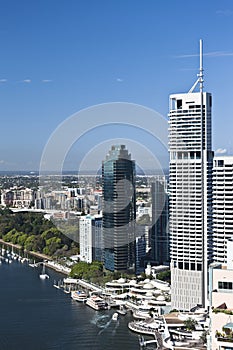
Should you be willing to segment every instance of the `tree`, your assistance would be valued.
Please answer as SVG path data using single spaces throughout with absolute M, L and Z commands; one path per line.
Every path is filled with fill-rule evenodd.
M 28 251 L 33 251 L 34 244 L 35 242 L 35 237 L 37 236 L 33 235 L 29 235 L 31 236 L 28 236 L 24 243 L 24 248 Z
M 3 236 L 3 240 L 6 242 L 10 242 L 12 238 L 12 230 L 10 231 L 6 234 Z
M 207 342 L 207 335 L 209 334 L 208 331 L 204 330 L 200 337 L 200 339 L 203 343 L 204 344 L 208 343 Z
M 195 326 L 199 323 L 197 321 L 191 318 L 188 318 L 188 319 L 184 321 L 184 324 L 188 331 L 189 329 L 190 331 L 195 330 Z
M 17 243 L 18 244 L 23 247 L 24 247 L 25 242 L 28 237 L 28 235 L 23 233 L 22 232 L 20 236 L 18 236 Z
M 58 237 L 60 236 L 60 232 L 57 228 L 53 227 L 45 231 L 41 234 L 41 236 L 45 241 L 51 238 Z
M 47 254 L 48 255 L 52 255 L 50 256 L 54 255 L 54 254 L 61 246 L 61 239 L 57 237 L 52 237 L 48 239 L 44 242 L 46 242 L 46 246 L 43 249 L 43 253 Z
M 84 279 L 89 280 L 95 280 L 103 276 L 103 265 L 101 262 L 95 261 L 91 263 L 89 263 L 81 261 L 74 265 L 73 266 L 71 270 L 70 276 L 76 278 Z
M 165 281 L 170 283 L 171 279 L 171 271 L 169 270 L 165 271 L 164 271 L 156 274 L 156 278 L 160 280 Z

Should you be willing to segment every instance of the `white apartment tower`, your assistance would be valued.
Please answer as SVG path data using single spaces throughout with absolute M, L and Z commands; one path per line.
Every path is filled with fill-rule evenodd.
M 188 93 L 170 95 L 169 131 L 170 171 L 169 197 L 170 215 L 169 219 L 170 233 L 171 282 L 171 291 L 172 307 L 181 310 L 189 310 L 197 305 L 207 306 L 208 263 L 211 258 L 211 179 L 213 156 L 211 148 L 211 112 L 212 98 L 210 93 L 203 92 L 202 44 L 200 40 L 200 71 L 197 80 Z M 193 91 L 199 83 L 200 88 L 198 92 Z
M 102 261 L 103 246 L 102 223 L 102 215 L 98 215 L 94 216 L 89 215 L 85 216 L 81 216 L 79 222 L 79 230 L 80 256 L 80 260 L 85 262 L 90 263 L 94 261 Z
M 216 262 L 223 263 L 223 264 L 227 263 L 227 241 L 233 237 L 233 156 L 218 156 L 214 158 L 213 171 L 213 239 L 213 260 Z

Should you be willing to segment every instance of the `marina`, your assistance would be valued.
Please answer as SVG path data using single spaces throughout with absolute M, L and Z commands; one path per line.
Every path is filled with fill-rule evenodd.
M 202 345 L 198 340 L 204 328 L 207 315 L 206 310 L 198 308 L 188 313 L 171 313 L 163 316 L 160 308 L 166 304 L 164 295 L 166 295 L 168 286 L 155 279 L 151 281 L 147 279 L 141 281 L 120 279 L 106 284 L 106 288 L 101 287 L 87 281 L 64 276 L 49 268 L 47 261 L 41 261 L 37 262 L 31 259 L 29 255 L 24 256 L 3 247 L 2 246 L 0 260 L 2 261 L 0 272 L 6 268 L 11 269 L 17 267 L 21 267 L 28 271 L 29 276 L 31 271 L 35 277 L 43 283 L 41 286 L 51 288 L 59 295 L 63 295 L 67 300 L 72 301 L 77 305 L 82 305 L 82 311 L 88 309 L 95 313 L 96 317 L 100 316 L 100 320 L 106 320 L 103 330 L 108 328 L 114 322 L 117 328 L 120 322 L 128 320 L 125 326 L 129 332 L 139 334 L 138 345 L 142 349 L 170 349 L 175 350 L 189 348 L 195 345 L 197 349 L 203 349 Z M 190 317 L 196 319 L 199 324 L 199 335 L 196 329 L 196 334 L 184 330 L 184 322 Z M 158 286 L 166 290 L 162 292 L 158 290 Z M 50 277 L 52 277 L 54 282 L 51 282 Z M 124 293 L 121 292 L 124 286 Z M 65 294 L 69 295 L 68 299 Z
M 2 316 L 0 320 L 1 333 L 0 346 L 1 350 L 23 350 L 31 348 L 34 350 L 50 349 L 65 350 L 84 350 L 88 349 L 95 350 L 120 350 L 124 349 L 131 350 L 139 350 L 139 344 L 137 335 L 131 332 L 128 328 L 128 324 L 131 319 L 131 314 L 120 318 L 116 321 L 112 320 L 112 310 L 105 310 L 97 311 L 85 305 L 74 300 L 60 289 L 53 287 L 54 280 L 58 281 L 63 279 L 65 276 L 50 269 L 46 269 L 50 278 L 42 281 L 39 276 L 42 267 L 31 268 L 25 260 L 23 264 L 20 260 L 15 260 L 10 264 L 3 262 L 0 268 L 0 275 L 2 287 L 0 289 L 1 311 Z

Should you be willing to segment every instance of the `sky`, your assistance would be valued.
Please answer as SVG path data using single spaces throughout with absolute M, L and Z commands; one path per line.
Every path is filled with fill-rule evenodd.
M 135 160 L 147 169 L 154 166 L 150 156 L 151 152 L 161 165 L 166 166 L 169 157 L 166 146 L 158 144 L 143 128 L 139 129 L 134 125 L 101 125 L 101 116 L 97 113 L 89 121 L 81 111 L 97 106 L 116 102 L 145 107 L 158 113 L 167 121 L 170 94 L 188 92 L 196 80 L 199 66 L 199 39 L 203 39 L 204 59 L 204 90 L 213 93 L 213 149 L 221 154 L 233 154 L 232 132 L 233 128 L 232 102 L 233 88 L 233 0 L 192 1 L 176 0 L 42 0 L 38 1 L 24 0 L 0 0 L 0 114 L 1 120 L 0 153 L 0 171 L 15 170 L 39 170 L 47 144 L 53 135 L 61 131 L 61 138 L 69 139 L 69 132 L 65 131 L 64 125 L 69 124 L 71 116 L 78 114 L 77 131 L 77 141 L 68 146 L 63 169 L 72 170 L 87 162 L 87 168 L 98 166 L 112 143 L 120 142 L 126 144 Z M 87 131 L 78 141 L 79 128 Z M 99 120 L 99 127 L 91 128 L 94 120 Z

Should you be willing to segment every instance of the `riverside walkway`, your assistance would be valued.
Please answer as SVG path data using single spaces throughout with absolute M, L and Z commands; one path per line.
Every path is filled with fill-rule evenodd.
M 63 283 L 67 285 L 71 285 L 70 284 L 79 286 L 86 290 L 88 290 L 90 295 L 93 293 L 99 293 L 97 294 L 103 293 L 103 289 L 100 286 L 96 285 L 93 283 L 85 281 L 86 280 L 70 278 L 68 277 L 63 280 Z

